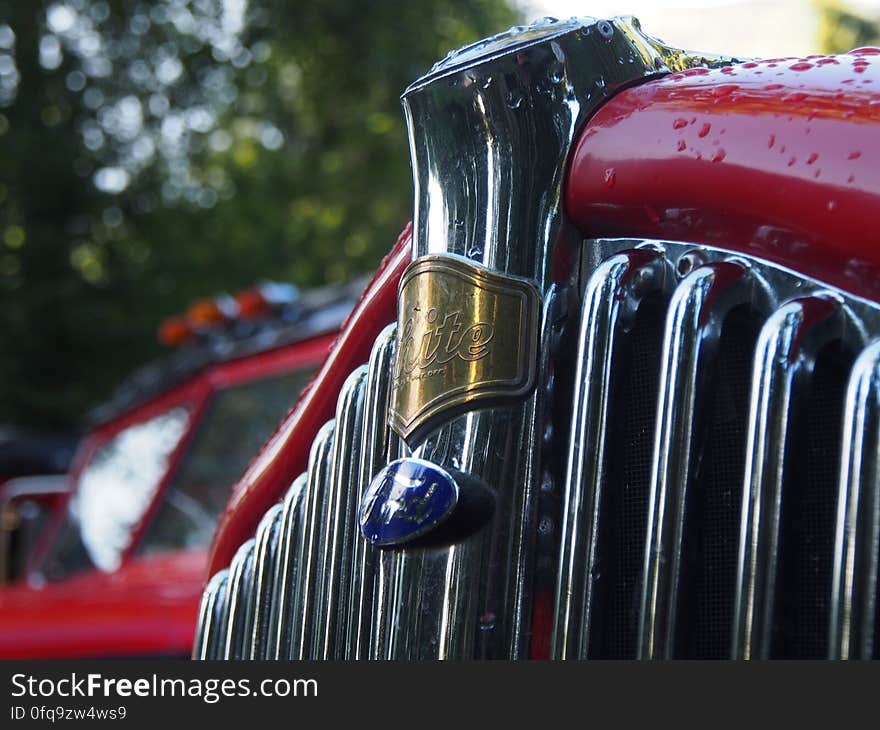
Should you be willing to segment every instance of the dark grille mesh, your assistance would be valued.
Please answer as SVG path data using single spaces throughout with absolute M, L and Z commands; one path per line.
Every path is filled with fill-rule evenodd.
M 597 570 L 593 577 L 595 594 L 591 619 L 590 656 L 600 658 L 634 658 L 636 651 L 641 574 L 643 565 L 649 490 L 664 317 L 666 305 L 664 300 L 658 296 L 647 298 L 641 305 L 633 327 L 614 354 L 614 371 L 621 379 L 613 384 L 611 426 L 607 441 L 610 451 L 608 457 L 609 471 L 600 511 Z
M 717 359 L 706 384 L 706 408 L 700 432 L 705 434 L 697 475 L 688 493 L 678 619 L 679 633 L 675 655 L 686 658 L 723 658 L 729 656 L 735 587 L 741 500 L 744 471 L 745 437 L 747 428 L 752 359 L 761 321 L 758 315 L 749 307 L 738 307 L 725 318 L 718 346 Z
M 813 374 L 805 392 L 795 399 L 787 469 L 789 475 L 784 484 L 780 528 L 778 578 L 776 586 L 774 627 L 771 656 L 781 658 L 824 658 L 827 654 L 827 637 L 840 453 L 840 439 L 846 381 L 852 358 L 837 344 L 826 347 L 819 353 Z

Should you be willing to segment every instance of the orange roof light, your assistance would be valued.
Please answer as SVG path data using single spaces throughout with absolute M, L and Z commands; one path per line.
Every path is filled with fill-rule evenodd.
M 195 302 L 188 308 L 186 317 L 189 323 L 194 327 L 208 327 L 222 324 L 226 322 L 227 317 L 217 300 L 211 299 L 202 299 Z
M 235 301 L 238 306 L 238 315 L 243 319 L 255 319 L 269 314 L 295 302 L 299 296 L 299 290 L 293 284 L 283 284 L 269 281 L 265 281 L 255 286 L 244 290 L 235 295 Z
M 189 324 L 185 318 L 181 317 L 170 317 L 162 321 L 159 326 L 157 334 L 159 341 L 163 344 L 170 347 L 177 347 L 189 340 L 193 333 Z
M 239 308 L 239 316 L 244 320 L 254 319 L 263 316 L 271 311 L 271 304 L 263 294 L 259 287 L 256 287 L 239 292 L 234 296 Z

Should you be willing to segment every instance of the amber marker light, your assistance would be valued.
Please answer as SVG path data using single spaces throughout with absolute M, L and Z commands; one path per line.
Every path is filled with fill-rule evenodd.
M 162 321 L 159 326 L 157 334 L 159 341 L 163 344 L 170 347 L 176 347 L 181 345 L 188 341 L 193 334 L 190 326 L 186 319 L 182 317 L 171 317 Z
M 259 288 L 251 288 L 238 292 L 234 297 L 239 309 L 239 315 L 241 319 L 247 320 L 256 319 L 269 313 L 272 307 L 270 303 L 260 290 Z
M 213 299 L 203 299 L 196 301 L 188 307 L 186 318 L 190 325 L 194 328 L 201 328 L 225 324 L 227 317 L 224 313 L 219 303 Z

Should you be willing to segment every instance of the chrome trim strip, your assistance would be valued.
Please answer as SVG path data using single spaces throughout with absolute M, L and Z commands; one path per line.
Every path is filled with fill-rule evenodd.
M 863 350 L 854 363 L 847 388 L 842 448 L 829 628 L 829 658 L 852 658 L 871 659 L 873 654 L 878 562 L 880 535 L 880 340 L 875 340 Z
M 193 659 L 203 660 L 223 658 L 225 654 L 226 620 L 228 605 L 228 587 L 229 569 L 223 569 L 214 575 L 208 582 L 201 599 L 193 652 Z
M 391 323 L 382 331 L 374 343 L 368 367 L 362 435 L 363 440 L 358 467 L 357 505 L 377 472 L 388 462 L 387 451 L 389 440 L 388 407 L 395 339 L 396 325 Z M 374 624 L 373 601 L 374 591 L 377 581 L 377 567 L 380 551 L 365 540 L 355 525 L 352 549 L 351 568 L 347 606 L 348 623 L 344 654 L 346 659 L 365 659 L 369 657 L 371 630 Z
M 267 511 L 257 528 L 254 567 L 255 572 L 253 590 L 255 595 L 254 606 L 253 628 L 248 658 L 253 659 L 270 658 L 267 654 L 273 630 L 272 622 L 274 613 L 273 605 L 277 599 L 276 593 L 280 529 L 283 512 L 282 504 L 276 504 Z
M 732 643 L 732 658 L 768 658 L 770 653 L 780 518 L 790 408 L 797 380 L 808 374 L 811 358 L 820 347 L 841 332 L 842 311 L 836 296 L 821 293 L 810 297 L 789 301 L 777 309 L 769 318 L 759 334 L 753 368 L 738 560 Z
M 716 262 L 698 268 L 687 275 L 673 292 L 665 324 L 649 503 L 644 569 L 642 577 L 638 653 L 639 659 L 672 658 L 674 647 L 676 617 L 687 490 L 696 472 L 698 453 L 696 428 L 700 405 L 705 403 L 704 384 L 711 361 L 716 354 L 723 319 L 730 309 L 753 298 L 746 268 L 734 262 Z
M 291 621 L 293 632 L 288 654 L 289 659 L 313 659 L 312 654 L 316 613 L 316 597 L 319 585 L 321 537 L 327 517 L 328 485 L 335 433 L 335 420 L 330 420 L 321 428 L 311 446 L 303 521 L 304 529 L 299 533 L 296 548 L 297 582 Z
M 255 541 L 253 537 L 242 545 L 231 562 L 229 584 L 229 609 L 227 623 L 226 643 L 224 659 L 246 659 L 249 653 L 253 623 L 255 594 L 253 590 L 254 576 L 254 561 Z
M 274 628 L 271 639 L 266 651 L 267 657 L 276 659 L 289 658 L 292 646 L 293 624 L 293 607 L 300 568 L 298 546 L 304 538 L 305 528 L 303 517 L 303 505 L 307 498 L 306 494 L 308 474 L 304 473 L 295 479 L 285 496 L 282 506 L 281 526 L 279 539 L 280 547 L 276 572 L 275 599 L 273 603 L 272 625 Z
M 631 250 L 614 255 L 602 262 L 590 277 L 584 296 L 577 355 L 577 370 L 565 483 L 560 559 L 556 588 L 552 656 L 557 659 L 588 658 L 590 621 L 597 553 L 597 536 L 600 507 L 606 475 L 606 444 L 613 372 L 612 364 L 618 338 L 623 336 L 645 295 L 663 288 L 666 270 L 663 253 L 650 250 Z
M 342 387 L 336 410 L 336 430 L 324 514 L 323 528 L 318 559 L 319 569 L 315 601 L 316 613 L 312 658 L 321 659 L 342 658 L 346 633 L 346 617 L 338 615 L 347 605 L 352 547 L 357 527 L 357 504 L 360 455 L 362 439 L 366 366 L 360 366 L 349 375 Z

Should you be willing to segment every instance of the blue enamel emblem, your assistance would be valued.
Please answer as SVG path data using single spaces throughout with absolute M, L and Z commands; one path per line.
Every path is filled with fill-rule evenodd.
M 361 530 L 366 539 L 375 545 L 386 546 L 406 543 L 426 533 L 446 520 L 453 511 L 458 501 L 459 487 L 453 478 L 441 468 L 425 460 L 414 458 L 404 458 L 390 463 L 376 476 L 362 499 L 359 517 Z

